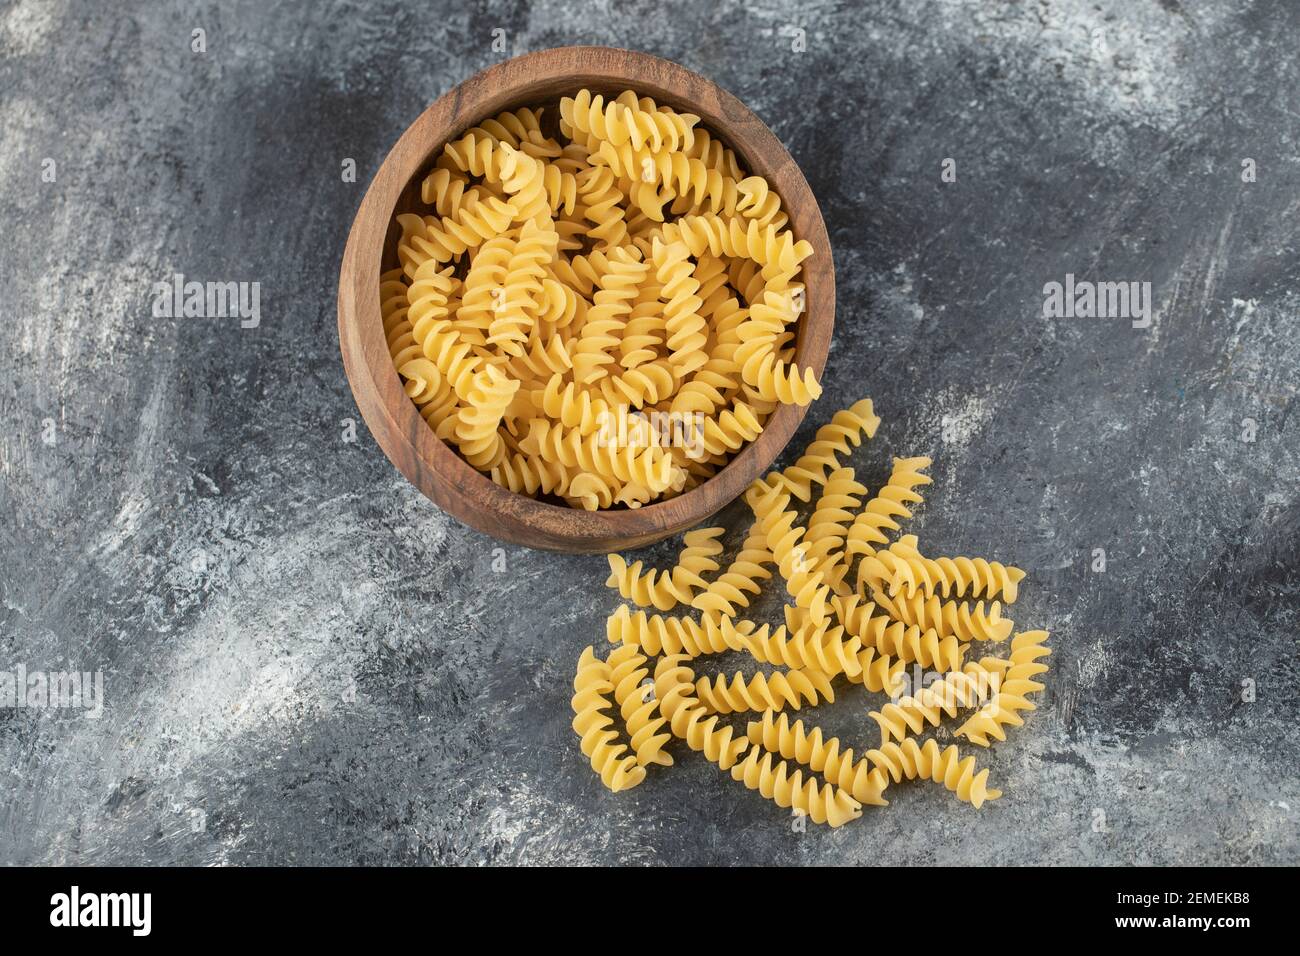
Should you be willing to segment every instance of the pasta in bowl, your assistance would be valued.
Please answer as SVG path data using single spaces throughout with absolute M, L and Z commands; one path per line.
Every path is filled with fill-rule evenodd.
M 477 75 L 436 102 L 401 137 L 370 186 L 349 236 L 340 278 L 339 327 L 345 366 L 362 415 L 387 455 L 429 498 L 466 523 L 504 540 L 556 550 L 597 551 L 642 545 L 693 526 L 734 499 L 775 460 L 816 395 L 833 325 L 834 281 L 828 240 L 817 204 L 792 158 L 757 117 L 711 82 L 672 63 L 642 54 L 604 48 L 567 48 L 523 56 Z

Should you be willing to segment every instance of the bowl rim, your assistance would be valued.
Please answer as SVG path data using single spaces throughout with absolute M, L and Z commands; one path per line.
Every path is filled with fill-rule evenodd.
M 532 547 L 575 552 L 593 552 L 643 546 L 696 525 L 739 497 L 775 460 L 800 425 L 808 406 L 781 405 L 770 415 L 762 432 L 714 475 L 684 494 L 635 509 L 611 509 L 589 512 L 534 499 L 496 484 L 435 435 L 404 391 L 385 341 L 380 313 L 379 279 L 394 212 L 404 192 L 429 168 L 445 143 L 487 117 L 552 96 L 539 90 L 545 85 L 567 84 L 571 93 L 584 86 L 608 89 L 630 87 L 640 94 L 698 114 L 709 133 L 735 151 L 751 173 L 764 176 L 780 195 L 797 238 L 810 241 L 815 254 L 804 262 L 806 293 L 796 344 L 796 362 L 822 375 L 834 324 L 834 267 L 821 209 L 796 162 L 771 130 L 738 99 L 707 78 L 673 62 L 649 54 L 611 47 L 559 47 L 526 54 L 481 70 L 436 99 L 405 130 L 384 159 L 366 191 L 352 224 L 339 271 L 338 326 L 345 371 L 360 413 L 385 454 L 418 489 L 453 517 L 493 537 Z

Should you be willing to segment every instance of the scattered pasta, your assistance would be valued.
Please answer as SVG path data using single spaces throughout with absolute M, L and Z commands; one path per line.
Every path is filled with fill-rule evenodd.
M 670 746 L 679 739 L 746 786 L 799 816 L 836 827 L 862 816 L 865 807 L 885 805 L 889 786 L 917 779 L 931 780 L 976 808 L 1001 796 L 973 755 L 935 739 L 956 723 L 951 735 L 983 748 L 1022 724 L 1047 668 L 1047 631 L 1016 632 L 1003 607 L 1015 602 L 1024 571 L 991 560 L 924 556 L 914 535 L 893 536 L 921 502 L 929 458 L 894 459 L 892 475 L 872 498 L 845 462 L 851 450 L 874 436 L 880 421 L 866 399 L 835 415 L 793 465 L 756 480 L 746 494 L 755 520 L 736 556 L 723 569 L 720 527 L 689 532 L 676 566 L 659 572 L 611 553 L 608 586 L 639 607 L 620 606 L 607 620 L 607 638 L 614 648 L 603 663 L 590 646 L 583 653 L 575 683 L 574 725 L 593 770 L 610 789 L 628 789 L 644 781 L 647 767 L 671 765 Z M 874 739 L 857 755 L 807 719 L 815 706 L 835 700 L 837 683 L 887 698 L 868 714 Z M 745 617 L 751 603 L 777 575 L 788 599 L 782 624 L 774 627 Z M 768 670 L 696 675 L 699 659 L 730 653 L 750 657 Z M 932 672 L 920 686 L 908 688 L 907 674 L 916 664 Z M 799 520 L 798 503 L 810 503 L 821 488 L 806 525 Z M 1008 650 L 975 658 L 972 646 Z M 623 720 L 623 733 L 607 711 L 617 706 Z M 743 726 L 725 722 L 735 713 L 751 717 Z
M 399 214 L 398 267 L 381 275 L 381 311 L 390 352 L 407 394 L 438 437 L 500 485 L 527 497 L 548 496 L 578 508 L 638 507 L 679 494 L 711 477 L 760 432 L 779 404 L 809 405 L 822 391 L 811 369 L 795 365 L 793 344 L 805 297 L 800 265 L 814 250 L 793 235 L 779 197 L 764 178 L 746 174 L 735 154 L 698 125 L 700 119 L 627 91 L 611 99 L 584 89 L 561 99 L 555 112 L 522 108 L 485 121 L 446 145 L 419 191 L 426 214 Z M 663 611 L 701 589 L 671 578 L 640 580 L 630 570 L 619 579 Z M 789 479 L 795 495 L 805 488 L 801 470 Z

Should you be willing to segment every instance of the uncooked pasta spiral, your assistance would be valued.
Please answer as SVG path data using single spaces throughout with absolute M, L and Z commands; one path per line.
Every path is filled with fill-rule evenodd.
M 698 257 L 707 251 L 714 256 L 723 255 L 748 258 L 761 266 L 791 272 L 813 252 L 811 245 L 803 240 L 796 242 L 790 233 L 772 226 L 760 226 L 757 221 L 736 217 L 728 218 L 707 214 L 686 216 L 661 228 L 665 241 L 684 240 L 693 255 Z
M 792 632 L 784 625 L 770 631 L 768 625 L 762 625 L 746 635 L 738 634 L 730 619 L 723 619 L 721 626 L 724 640 L 730 646 L 741 646 L 760 662 L 814 671 L 833 677 L 842 673 L 851 679 L 861 673 L 860 655 L 862 648 L 862 641 L 855 636 L 846 636 L 842 627 L 828 627 L 830 621 L 824 621 L 820 627 L 807 621 Z
M 510 356 L 522 356 L 532 327 L 541 311 L 544 278 L 547 274 L 547 267 L 556 253 L 556 236 L 554 232 L 542 229 L 530 220 L 523 227 L 519 240 L 515 245 L 508 263 L 501 301 L 496 306 L 489 328 L 488 344 L 496 346 Z
M 616 484 L 605 476 L 585 471 L 580 471 L 571 478 L 564 498 L 573 506 L 592 511 L 612 506 L 616 496 Z
M 887 743 L 877 750 L 869 751 L 865 756 L 874 766 L 889 773 L 895 782 L 920 778 L 939 782 L 965 802 L 969 802 L 977 809 L 987 800 L 998 799 L 1002 792 L 987 786 L 988 768 L 976 773 L 974 756 L 961 758 L 957 747 L 953 745 L 941 751 L 939 745 L 931 738 L 922 747 L 912 737 L 900 743 Z
M 566 468 L 558 462 L 548 462 L 540 458 L 516 453 L 505 455 L 491 471 L 490 476 L 494 482 L 515 492 L 532 496 L 538 493 L 566 495 L 571 478 Z
M 625 645 L 613 650 L 607 659 L 614 699 L 620 709 L 637 763 L 643 767 L 653 764 L 668 766 L 673 764 L 672 757 L 662 749 L 672 738 L 671 732 L 663 732 L 667 722 L 660 714 L 658 704 L 653 695 L 653 683 L 649 677 L 646 656 L 639 654 L 635 646 Z
M 751 790 L 755 789 L 782 808 L 791 808 L 808 816 L 816 823 L 837 827 L 861 816 L 861 804 L 842 789 L 830 784 L 819 786 L 814 778 L 804 779 L 802 771 L 797 769 L 791 774 L 789 764 L 758 748 L 752 748 L 744 759 L 731 768 L 733 778 L 744 783 Z
M 626 745 L 620 742 L 613 717 L 604 711 L 613 707 L 610 696 L 614 692 L 609 665 L 595 657 L 594 649 L 589 646 L 581 654 L 575 678 L 572 708 L 575 715 L 571 725 L 581 739 L 580 748 L 590 760 L 591 767 L 606 787 L 615 792 L 634 787 L 645 779 L 645 769 L 637 764 L 636 756 L 628 753 Z
M 574 380 L 581 385 L 590 385 L 610 372 L 603 366 L 617 362 L 611 350 L 618 348 L 620 335 L 637 293 L 637 287 L 646 277 L 649 267 L 624 249 L 619 249 L 612 258 L 609 269 L 603 277 L 572 353 Z
M 770 187 L 767 181 L 761 177 L 751 176 L 741 181 L 737 186 L 741 196 L 734 209 L 747 219 L 753 220 L 761 226 L 770 226 L 780 229 L 788 222 L 788 216 L 782 211 L 780 198 Z
M 412 263 L 416 266 L 425 259 L 431 258 L 440 263 L 445 263 L 468 251 L 477 249 L 482 243 L 504 231 L 517 214 L 516 207 L 495 197 L 482 198 L 478 194 L 465 198 L 454 214 L 440 220 L 429 217 L 423 219 L 410 213 L 398 216 L 398 221 L 408 232 L 399 243 L 399 255 L 405 263 Z
M 652 247 L 652 257 L 657 279 L 662 286 L 661 296 L 665 301 L 663 314 L 670 360 L 677 376 L 686 376 L 704 365 L 707 359 L 704 349 L 708 339 L 706 324 L 698 311 L 703 302 L 698 296 L 699 284 L 692 274 L 692 267 L 688 259 L 689 251 L 684 243 L 664 244 L 656 239 Z
M 804 530 L 795 524 L 796 517 L 793 510 L 788 509 L 789 497 L 770 488 L 753 505 L 754 513 L 770 547 L 786 584 L 788 592 L 794 597 L 796 605 L 809 611 L 810 619 L 814 624 L 820 624 L 826 617 L 830 588 L 823 583 L 823 575 L 813 570 L 812 562 L 807 557 L 807 548 L 802 541 Z
M 412 334 L 416 342 L 422 345 L 434 323 L 449 318 L 451 314 L 449 306 L 460 283 L 453 275 L 453 267 L 439 268 L 437 261 L 427 260 L 417 269 L 407 293 L 408 311 L 407 315 L 412 327 Z
M 946 672 L 960 668 L 965 652 L 965 645 L 952 636 L 941 638 L 933 628 L 922 631 L 919 627 L 890 620 L 887 615 L 875 613 L 875 606 L 869 602 L 863 604 L 856 594 L 832 596 L 829 603 L 832 610 L 847 632 L 860 638 L 865 646 L 876 648 L 881 652 L 909 663 L 914 662 Z
M 986 607 L 984 601 L 973 602 L 956 599 L 944 601 L 934 595 L 917 594 L 909 598 L 904 596 L 891 597 L 877 589 L 872 592 L 872 600 L 894 620 L 907 625 L 915 625 L 925 629 L 934 628 L 940 637 L 954 636 L 961 641 L 981 640 L 999 642 L 1005 640 L 1015 623 L 1010 619 L 1002 617 L 1000 601 L 993 601 Z
M 660 359 L 602 378 L 596 383 L 601 395 L 611 404 L 626 404 L 637 410 L 646 405 L 653 405 L 668 397 L 677 386 L 677 380 L 667 359 Z
M 657 446 L 638 448 L 631 445 L 620 447 L 617 443 L 603 442 L 599 433 L 583 437 L 578 430 L 553 426 L 545 419 L 533 419 L 529 433 L 519 444 L 521 451 L 562 463 L 567 467 L 603 476 L 621 483 L 633 483 L 657 493 L 667 488 L 674 482 L 673 459 Z
M 880 726 L 882 746 L 891 740 L 902 740 L 910 735 L 922 733 L 927 725 L 937 727 L 944 716 L 955 717 L 959 709 L 971 707 L 981 703 L 996 691 L 999 679 L 976 663 L 966 664 L 965 670 L 946 673 L 943 678 L 909 696 L 885 705 L 880 711 L 872 711 L 869 715 Z
M 606 582 L 607 586 L 618 589 L 621 595 L 643 607 L 652 606 L 662 611 L 671 610 L 682 600 L 690 600 L 690 595 L 678 590 L 671 571 L 643 570 L 643 562 L 638 561 L 630 565 L 619 554 L 612 553 L 607 556 L 611 572 Z
M 919 627 L 902 625 L 894 622 L 880 632 L 875 646 L 879 650 L 910 663 L 914 662 L 944 672 L 956 670 L 962 666 L 966 647 L 954 637 L 940 638 L 934 629 L 922 631 Z
M 643 563 L 639 561 L 629 566 L 619 554 L 607 555 L 611 571 L 605 585 L 619 590 L 622 596 L 642 606 L 653 606 L 661 611 L 671 610 L 679 603 L 691 604 L 697 590 L 708 587 L 703 575 L 717 570 L 719 566 L 714 557 L 724 549 L 717 539 L 725 529 L 721 528 L 705 528 L 688 532 L 684 540 L 684 547 L 675 566 L 667 571 L 642 571 Z
M 791 723 L 787 715 L 767 711 L 760 721 L 750 721 L 747 726 L 747 737 L 751 743 L 789 760 L 795 760 L 807 766 L 863 804 L 883 806 L 888 803 L 882 795 L 889 782 L 886 773 L 866 760 L 855 760 L 852 748 L 841 749 L 838 738 L 825 739 L 820 728 L 814 726 L 809 733 L 799 719 Z
M 502 156 L 499 167 L 499 174 L 502 186 L 510 198 L 510 205 L 516 209 L 514 219 L 522 222 L 533 221 L 546 225 L 548 231 L 553 231 L 550 214 L 551 210 L 550 199 L 545 188 L 544 163 L 504 143 L 499 147 Z
M 739 552 L 725 571 L 692 599 L 692 606 L 704 612 L 706 616 L 734 617 L 738 607 L 749 607 L 749 595 L 758 595 L 762 589 L 759 582 L 772 578 L 771 572 L 767 567 L 773 560 L 773 556 L 766 546 L 766 537 L 759 528 L 754 527 L 746 538 Z
M 687 617 L 669 617 L 659 614 L 649 615 L 644 611 L 631 612 L 625 604 L 607 619 L 607 635 L 610 642 L 636 646 L 653 655 L 663 654 L 678 655 L 690 658 L 741 648 L 728 643 L 722 629 L 729 621 L 706 616 L 700 621 Z M 731 627 L 732 632 L 743 634 L 752 629 L 754 625 L 742 623 Z
M 978 558 L 927 558 L 921 555 L 906 537 L 887 549 L 865 557 L 859 569 L 859 577 L 875 588 L 887 583 L 890 595 L 914 596 L 918 593 L 929 595 L 937 594 L 946 599 L 950 597 L 1000 597 L 1007 603 L 1013 603 L 1017 597 L 1018 583 L 1026 575 L 1021 569 Z
M 601 249 L 627 248 L 623 244 L 629 236 L 623 206 L 627 199 L 618 188 L 613 173 L 603 167 L 592 167 L 579 174 L 576 181 L 579 199 L 583 209 L 583 215 L 592 225 L 588 235 L 599 241 Z
M 825 701 L 834 702 L 834 693 L 829 678 L 820 672 L 812 669 L 792 669 L 787 672 L 759 673 L 749 678 L 738 671 L 729 682 L 725 675 L 718 675 L 715 679 L 702 678 L 696 683 L 695 692 L 701 704 L 711 711 L 724 714 L 771 709 L 778 711 L 788 708 L 796 710 Z
M 931 483 L 932 479 L 922 472 L 932 463 L 928 457 L 894 458 L 892 472 L 888 481 L 867 503 L 855 518 L 846 535 L 845 551 L 847 555 L 874 554 L 877 546 L 889 543 L 885 531 L 897 532 L 900 528 L 895 518 L 910 518 L 912 513 L 908 506 L 923 501 L 922 496 L 914 490 L 917 486 Z
M 833 588 L 837 588 L 848 567 L 842 563 L 842 552 L 848 527 L 854 519 L 855 511 L 861 506 L 861 498 L 868 490 L 855 480 L 853 468 L 839 468 L 829 476 L 808 523 L 807 534 L 804 541 L 807 547 L 807 557 Z
M 840 467 L 839 456 L 848 455 L 853 447 L 859 446 L 864 438 L 873 438 L 881 420 L 875 416 L 871 399 L 863 399 L 849 408 L 836 412 L 831 421 L 818 429 L 813 441 L 795 463 L 782 471 L 773 473 L 755 485 L 746 498 L 752 502 L 752 495 L 765 486 L 786 491 L 803 502 L 810 501 L 813 485 L 824 485 L 831 473 Z
M 459 172 L 444 168 L 437 168 L 422 181 L 421 198 L 426 205 L 433 206 L 440 217 L 452 217 L 456 215 L 463 201 L 467 198 L 478 198 L 481 194 L 477 188 L 471 186 L 467 177 Z
M 696 592 L 709 587 L 704 575 L 717 571 L 720 566 L 716 558 L 724 549 L 718 538 L 726 531 L 723 527 L 694 529 L 686 534 L 683 541 L 684 547 L 670 573 L 678 594 L 690 595 L 681 599 L 683 603 L 692 603 Z
M 736 736 L 731 727 L 721 724 L 719 716 L 709 714 L 694 695 L 695 673 L 681 662 L 685 659 L 677 656 L 666 656 L 657 663 L 654 679 L 654 691 L 662 714 L 667 721 L 674 736 L 685 741 L 691 749 L 702 753 L 724 771 L 734 766 L 749 745 L 745 738 Z
M 504 299 L 504 291 L 516 243 L 510 236 L 496 236 L 485 243 L 470 266 L 463 282 L 462 299 L 457 313 L 458 333 L 463 337 L 465 329 L 472 328 L 487 333 Z
M 615 411 L 603 398 L 593 398 L 590 392 L 581 390 L 574 382 L 564 383 L 562 373 L 556 372 L 548 381 L 540 396 L 539 403 L 548 417 L 559 422 L 566 428 L 575 429 L 583 436 L 590 435 L 614 421 Z
M 874 693 L 886 693 L 892 697 L 898 693 L 902 685 L 907 662 L 879 652 L 872 646 L 859 651 L 858 660 L 860 671 L 856 676 L 849 676 L 848 681 L 864 685 L 865 689 Z
M 463 455 L 475 467 L 489 469 L 499 463 L 503 454 L 503 446 L 497 428 L 519 385 L 518 381 L 510 379 L 496 367 L 488 365 L 476 379 L 469 393 L 466 406 L 460 410 L 455 432 L 455 438 Z
M 1048 671 L 1047 665 L 1039 662 L 1039 658 L 1050 655 L 1050 650 L 1044 643 L 1048 637 L 1047 631 L 1025 631 L 1013 637 L 1011 644 L 1010 667 L 1004 672 L 1000 683 L 988 704 L 959 727 L 956 733 L 981 746 L 989 746 L 989 736 L 1001 741 L 1005 739 L 1005 726 L 1019 726 L 1024 723 L 1018 712 L 1036 709 L 1025 695 L 1043 690 L 1043 685 L 1031 678 Z
M 746 383 L 755 387 L 765 401 L 805 406 L 820 397 L 821 388 L 811 368 L 800 369 L 778 357 L 769 342 L 742 366 L 742 374 Z

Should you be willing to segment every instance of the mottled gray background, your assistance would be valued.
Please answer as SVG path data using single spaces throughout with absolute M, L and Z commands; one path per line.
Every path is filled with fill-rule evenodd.
M 1293 416 L 1300 376 L 1300 78 L 1297 6 L 1286 1 L 737 3 L 106 4 L 31 1 L 0 7 L 0 363 L 0 668 L 103 670 L 108 700 L 103 718 L 25 710 L 0 711 L 0 862 L 167 863 L 1295 863 L 1297 858 L 1297 664 L 1300 426 Z M 1016 619 L 1053 630 L 1054 667 L 1040 710 L 984 759 L 1007 796 L 977 812 L 932 783 L 891 789 L 892 805 L 837 831 L 794 832 L 786 814 L 688 752 L 628 795 L 605 793 L 579 756 L 567 706 L 574 662 L 617 601 L 603 586 L 605 560 L 504 549 L 505 573 L 493 571 L 494 542 L 449 520 L 404 482 L 359 425 L 337 354 L 336 265 L 365 184 L 400 131 L 441 92 L 503 56 L 490 48 L 498 27 L 515 53 L 580 42 L 644 48 L 706 73 L 755 108 L 800 161 L 827 215 L 838 267 L 839 315 L 825 391 L 800 440 L 837 406 L 870 394 L 885 424 L 857 467 L 878 485 L 893 454 L 932 454 L 936 481 L 914 526 L 931 552 L 989 554 L 1029 569 Z M 1041 319 L 1042 286 L 1069 273 L 1098 280 L 1151 280 L 1155 321 Z M 150 317 L 152 286 L 177 271 L 197 279 L 261 282 L 262 323 Z M 817 718 L 858 745 L 873 740 L 861 696 L 845 695 Z M 207 53 L 189 51 L 194 27 L 207 30 Z M 344 158 L 356 159 L 359 183 L 340 180 Z M 1256 160 L 1258 182 L 1242 183 L 1242 159 Z M 40 179 L 44 158 L 57 160 L 57 182 Z M 1091 571 L 1094 548 L 1107 551 L 1106 572 Z M 950 156 L 958 181 L 939 180 Z

